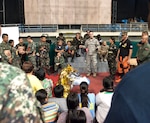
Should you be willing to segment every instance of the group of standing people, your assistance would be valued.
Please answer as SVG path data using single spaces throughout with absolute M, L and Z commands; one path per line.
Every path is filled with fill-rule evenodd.
M 117 46 L 115 44 L 115 39 L 114 37 L 110 37 L 109 42 L 110 43 L 108 49 L 106 45 L 103 45 L 103 41 L 95 38 L 94 39 L 93 32 L 89 32 L 89 37 L 85 42 L 85 44 L 80 46 L 80 48 L 84 48 L 86 49 L 86 53 L 87 71 L 87 76 L 90 76 L 92 72 L 95 78 L 97 71 L 97 54 L 99 50 L 100 49 L 104 46 L 106 46 L 105 49 L 107 48 L 107 58 L 110 75 L 110 77 L 117 82 L 119 82 L 126 73 L 129 72 L 130 68 L 131 59 L 133 50 L 133 46 L 131 41 L 128 38 L 128 33 L 126 32 L 121 32 L 121 40 L 117 49 Z M 149 41 L 149 36 L 147 31 L 143 31 L 142 33 L 141 40 L 138 44 L 138 49 L 137 53 L 136 58 L 138 65 L 150 61 L 150 45 L 148 39 Z M 118 76 L 119 77 L 115 80 L 115 76 L 117 72 Z M 91 69 L 91 62 L 94 69 L 93 72 Z
M 18 38 L 19 42 L 15 47 L 14 44 L 14 40 L 8 40 L 8 34 L 2 34 L 2 40 L 3 40 L 1 44 L 0 45 L 0 50 L 1 62 L 7 63 L 18 67 L 21 68 L 22 68 L 23 63 L 28 59 L 28 61 L 31 61 L 34 66 L 34 68 L 42 67 L 43 68 L 49 68 L 50 59 L 49 56 L 49 50 L 50 46 L 49 43 L 46 42 L 46 36 L 42 35 L 40 38 L 40 40 L 37 44 L 33 41 L 31 36 L 28 36 L 27 39 L 28 44 L 25 44 L 22 37 L 20 37 Z
M 117 70 L 116 72 L 118 73 L 119 77 L 116 81 L 117 82 L 119 82 L 124 75 L 130 70 L 130 66 L 133 49 L 133 46 L 131 42 L 128 38 L 128 33 L 126 32 L 122 32 L 121 35 L 122 38 L 121 39 L 117 53 L 116 59 L 117 65 Z M 150 61 L 150 45 L 148 39 L 149 41 L 149 35 L 147 31 L 144 31 L 142 32 L 141 41 L 137 44 L 138 48 L 136 57 L 137 65 L 139 65 Z

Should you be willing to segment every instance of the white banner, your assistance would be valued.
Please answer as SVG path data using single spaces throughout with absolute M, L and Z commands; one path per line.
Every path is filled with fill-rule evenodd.
M 2 36 L 1 38 L 2 34 L 6 33 L 7 34 L 8 34 L 9 41 L 10 39 L 14 40 L 14 46 L 18 43 L 19 33 L 19 28 L 17 27 L 1 27 L 1 33 L 0 40 L 0 44 L 2 41 Z

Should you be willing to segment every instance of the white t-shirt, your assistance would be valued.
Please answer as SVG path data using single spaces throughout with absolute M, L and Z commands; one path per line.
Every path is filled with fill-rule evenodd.
M 98 122 L 99 123 L 103 123 L 107 115 L 111 105 L 111 103 L 113 92 L 109 92 L 103 91 L 105 92 L 99 92 L 96 96 L 96 103 L 97 109 L 96 114 L 96 118 Z

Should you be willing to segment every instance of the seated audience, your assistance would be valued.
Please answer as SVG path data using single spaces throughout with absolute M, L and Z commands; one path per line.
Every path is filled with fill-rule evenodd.
M 22 68 L 25 72 L 26 73 L 29 80 L 34 94 L 37 93 L 35 92 L 41 89 L 43 89 L 43 87 L 39 79 L 34 75 L 33 74 L 34 67 L 32 63 L 29 61 L 25 61 L 23 64 Z
M 51 79 L 45 78 L 45 72 L 43 68 L 38 68 L 40 69 L 37 69 L 34 73 L 35 76 L 40 80 L 42 84 L 44 89 L 47 91 L 48 95 L 48 97 L 52 97 L 52 94 L 53 82 Z
M 79 108 L 79 99 L 77 94 L 76 93 L 72 93 L 72 92 L 68 95 L 67 100 L 67 102 L 68 112 L 65 112 L 61 113 L 57 121 L 57 123 L 69 123 L 69 120 L 72 115 L 76 110 L 80 110 L 84 111 L 84 112 L 86 116 L 86 123 L 92 123 L 93 121 L 93 119 L 89 110 L 87 110 L 89 109 L 85 107 L 83 108 Z
M 44 115 L 44 119 L 45 123 L 55 123 L 55 122 L 57 119 L 59 106 L 54 102 L 48 102 L 48 97 L 47 92 L 43 89 L 39 90 L 35 93 L 35 95 L 36 97 L 39 102 L 40 102 L 41 106 L 42 112 Z
M 58 52 L 56 58 L 55 56 L 54 63 L 55 63 L 54 68 L 55 72 L 58 72 L 59 68 L 60 70 L 63 69 L 65 66 L 65 62 L 64 57 L 61 55 L 62 54 Z
M 80 85 L 80 94 L 78 94 L 79 97 L 80 107 L 87 107 L 90 111 L 93 118 L 95 118 L 95 94 L 93 93 L 88 93 L 88 86 L 87 82 L 82 82 Z
M 68 62 L 68 57 L 71 57 L 71 62 L 74 62 L 75 48 L 72 46 L 71 41 L 68 41 L 66 46 L 65 47 L 64 58 L 65 56 L 65 61 Z
M 40 118 L 40 116 L 36 109 L 37 102 L 33 94 L 32 93 L 32 89 L 28 79 L 26 76 L 26 74 L 20 69 L 16 67 L 14 67 L 8 64 L 2 63 L 0 63 L 0 89 L 1 87 L 0 96 L 0 123 L 41 123 Z
M 55 87 L 54 88 L 53 92 L 54 90 L 54 96 L 56 97 L 49 98 L 49 102 L 56 102 L 59 106 L 60 113 L 61 112 L 68 111 L 67 105 L 66 102 L 66 98 L 63 98 L 64 88 L 62 85 L 58 85 Z
M 103 41 L 100 49 L 98 53 L 99 53 L 100 59 L 102 61 L 106 62 L 107 61 L 106 58 L 107 60 L 109 46 L 108 46 L 106 41 Z
M 97 105 L 96 118 L 98 123 L 103 123 L 107 115 L 110 108 L 112 97 L 114 91 L 113 86 L 113 80 L 109 77 L 105 77 L 103 80 L 103 85 L 104 89 L 101 90 L 96 96 L 96 107 Z

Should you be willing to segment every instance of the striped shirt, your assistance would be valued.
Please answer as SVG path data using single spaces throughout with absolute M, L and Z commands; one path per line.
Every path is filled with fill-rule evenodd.
M 54 102 L 49 102 L 49 103 L 42 105 L 42 109 L 44 114 L 44 119 L 45 123 L 54 123 L 56 121 L 57 115 L 59 108 L 59 106 Z

